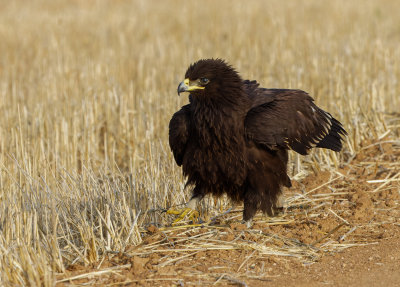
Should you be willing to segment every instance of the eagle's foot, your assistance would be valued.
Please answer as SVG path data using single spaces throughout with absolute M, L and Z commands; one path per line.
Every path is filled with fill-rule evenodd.
M 176 225 L 187 217 L 190 220 L 195 224 L 196 223 L 199 221 L 199 212 L 190 208 L 186 207 L 187 208 L 179 209 L 171 209 L 167 210 L 167 214 L 178 215 L 178 216 L 174 221 L 171 226 L 175 226 Z

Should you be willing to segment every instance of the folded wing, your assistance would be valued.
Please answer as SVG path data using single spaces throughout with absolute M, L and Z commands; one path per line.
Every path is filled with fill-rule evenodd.
M 189 136 L 190 128 L 190 105 L 184 105 L 179 111 L 175 113 L 170 121 L 169 126 L 169 143 L 175 159 L 176 163 L 180 166 L 182 165 L 183 161 L 184 154 Z
M 247 82 L 247 90 L 249 97 L 253 99 L 253 106 L 249 111 L 245 120 L 246 136 L 258 144 L 263 145 L 273 150 L 278 148 L 291 149 L 303 155 L 307 154 L 307 151 L 313 147 L 318 147 L 330 149 L 336 151 L 340 151 L 342 147 L 342 136 L 347 134 L 340 122 L 314 104 L 312 99 L 306 92 L 299 90 L 263 89 L 259 88 L 255 88 L 256 82 Z

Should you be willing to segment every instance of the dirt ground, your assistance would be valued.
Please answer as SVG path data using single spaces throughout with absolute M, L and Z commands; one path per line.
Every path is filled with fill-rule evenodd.
M 67 272 L 59 276 L 58 286 L 80 285 L 119 286 L 316 286 L 400 286 L 400 183 L 400 147 L 396 140 L 369 144 L 355 157 L 334 172 L 320 171 L 294 183 L 293 187 L 284 194 L 288 200 L 285 212 L 276 218 L 256 217 L 252 228 L 248 229 L 240 222 L 241 212 L 239 207 L 223 214 L 212 221 L 199 226 L 161 227 L 149 226 L 143 232 L 143 241 L 141 245 L 129 248 L 123 252 L 110 252 L 101 263 L 91 266 L 76 265 L 69 266 Z

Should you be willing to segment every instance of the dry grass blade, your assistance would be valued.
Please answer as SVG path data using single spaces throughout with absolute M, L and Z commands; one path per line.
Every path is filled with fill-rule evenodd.
M 400 172 L 399 172 L 393 176 L 392 177 L 387 179 L 386 181 L 385 179 L 383 184 L 382 184 L 378 187 L 372 191 L 370 192 L 374 193 L 379 192 L 377 191 L 383 190 L 381 189 L 392 182 L 397 181 L 399 176 L 400 176 Z
M 117 266 L 103 269 L 99 271 L 96 271 L 82 274 L 59 280 L 55 283 L 59 283 L 72 281 L 80 279 L 89 278 L 95 276 L 100 276 L 110 272 L 114 272 L 119 270 L 126 269 L 131 267 L 131 264 L 127 264 L 125 265 Z
M 200 251 L 196 251 L 192 253 L 190 253 L 188 254 L 183 256 L 172 259 L 162 263 L 161 265 L 160 263 L 160 267 L 162 267 L 172 263 L 179 260 L 192 256 L 198 253 Z
M 315 245 L 321 242 L 332 234 L 338 230 L 347 223 L 343 222 L 330 231 L 324 236 L 320 239 L 312 243 L 311 245 Z
M 245 282 L 232 277 L 226 274 L 223 274 L 212 284 L 215 285 L 220 281 L 224 279 L 231 283 L 233 283 L 240 286 L 244 286 L 246 287 L 248 286 Z

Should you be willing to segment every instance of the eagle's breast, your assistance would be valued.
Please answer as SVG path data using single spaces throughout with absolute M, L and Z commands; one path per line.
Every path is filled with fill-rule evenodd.
M 184 161 L 184 169 L 189 177 L 192 173 L 197 173 L 203 181 L 207 181 L 211 184 L 216 184 L 219 182 L 224 182 L 240 186 L 243 185 L 247 175 L 246 160 L 246 149 L 244 133 L 244 121 L 240 119 L 235 113 L 230 114 L 224 111 L 206 106 L 203 106 L 193 110 L 191 122 L 193 123 L 191 132 L 194 136 L 190 140 Z

